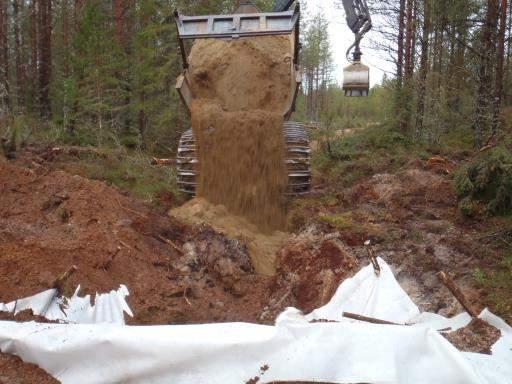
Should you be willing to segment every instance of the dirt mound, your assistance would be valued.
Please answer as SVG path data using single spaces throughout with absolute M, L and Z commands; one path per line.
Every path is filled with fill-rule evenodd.
M 213 322 L 220 321 L 259 321 L 261 312 L 267 305 L 276 285 L 287 286 L 281 274 L 271 278 L 254 274 L 249 257 L 252 246 L 261 251 L 267 247 L 277 253 L 286 245 L 287 235 L 278 233 L 260 243 L 256 227 L 251 226 L 257 235 L 244 231 L 252 225 L 242 218 L 229 222 L 234 218 L 220 207 L 205 209 L 205 205 L 196 207 L 197 214 L 212 222 L 225 220 L 234 229 L 240 226 L 239 232 L 226 236 L 206 225 L 188 225 L 154 212 L 138 201 L 101 182 L 89 180 L 60 171 L 50 172 L 42 166 L 36 171 L 0 162 L 0 274 L 0 302 L 7 302 L 34 294 L 51 287 L 56 279 L 75 264 L 79 269 L 63 285 L 64 294 L 71 295 L 80 283 L 83 295 L 109 291 L 124 283 L 129 289 L 128 303 L 135 314 L 135 319 L 127 319 L 130 324 L 153 324 Z M 288 264 L 293 259 L 285 258 L 280 264 L 283 269 Z M 192 216 L 193 203 L 187 214 Z M 326 267 L 319 261 L 318 266 Z
M 41 369 L 34 365 L 25 363 L 17 357 L 0 353 L 0 383 L 3 384 L 57 384 L 60 382 L 53 378 Z
M 204 272 L 190 273 L 179 270 L 183 256 L 181 247 L 193 238 L 203 243 L 208 236 L 202 235 L 203 229 L 186 226 L 170 218 L 158 215 L 137 201 L 100 182 L 88 180 L 62 172 L 40 173 L 0 163 L 0 270 L 3 277 L 0 282 L 0 302 L 8 302 L 18 298 L 29 296 L 51 287 L 54 281 L 72 265 L 77 265 L 78 271 L 70 277 L 65 285 L 65 294 L 71 294 L 79 283 L 83 293 L 107 292 L 125 283 L 131 292 L 128 301 L 136 317 L 127 321 L 135 324 L 156 324 L 221 321 L 226 320 L 256 319 L 257 315 L 246 310 L 247 304 L 232 296 L 217 279 L 212 265 L 206 260 L 199 266 L 203 269 L 211 269 L 211 274 Z M 265 278 L 255 282 L 248 276 L 249 284 L 256 289 L 252 291 L 255 313 L 266 294 Z M 191 307 L 185 299 L 190 290 L 196 290 L 199 303 Z M 227 312 L 219 306 L 211 309 L 210 305 L 221 301 L 231 309 Z M 221 253 L 225 257 L 234 250 L 226 246 Z M 239 260 L 240 269 L 247 269 L 248 261 Z M 211 242 L 218 241 L 218 237 L 211 235 Z M 212 264 L 222 264 L 218 257 Z
M 291 97 L 292 75 L 291 39 L 286 36 L 265 36 L 249 39 L 196 41 L 190 55 L 191 88 L 195 98 L 191 107 L 192 127 L 196 141 L 199 162 L 198 169 L 200 174 L 197 194 L 216 205 L 223 204 L 232 214 L 244 216 L 262 231 L 268 233 L 276 229 L 284 229 L 286 219 L 282 196 L 286 190 L 287 178 L 285 145 L 282 130 L 284 113 Z
M 241 321 L 269 324 L 288 306 L 295 306 L 306 311 L 325 303 L 341 279 L 350 273 L 350 264 L 343 261 L 348 256 L 329 246 L 321 235 L 302 238 L 300 247 L 295 238 L 287 243 L 287 234 L 261 235 L 255 226 L 240 217 L 238 222 L 220 206 L 210 210 L 198 207 L 197 214 L 212 222 L 226 220 L 233 229 L 240 228 L 237 235 L 226 236 L 208 225 L 189 225 L 159 214 L 139 202 L 100 182 L 89 180 L 60 171 L 51 171 L 43 166 L 33 170 L 0 162 L 0 282 L 0 302 L 7 302 L 35 294 L 51 287 L 57 278 L 75 264 L 79 269 L 63 284 L 63 293 L 70 296 L 80 283 L 83 295 L 110 291 L 125 283 L 131 293 L 127 300 L 136 317 L 126 319 L 130 325 L 159 324 L 181 324 Z M 254 274 L 249 255 L 252 248 L 270 255 L 278 255 L 279 274 L 269 277 Z M 24 371 L 23 367 L 17 368 L 11 359 L 8 367 Z M 45 382 L 34 373 L 32 382 Z M 30 316 L 21 316 L 16 321 L 32 320 Z M 254 234 L 246 231 L 253 227 Z
M 345 246 L 340 240 L 338 235 L 316 236 L 307 234 L 296 237 L 281 251 L 279 273 L 284 281 L 288 281 L 296 299 L 295 306 L 307 313 L 328 303 L 341 283 L 355 272 L 358 263 Z

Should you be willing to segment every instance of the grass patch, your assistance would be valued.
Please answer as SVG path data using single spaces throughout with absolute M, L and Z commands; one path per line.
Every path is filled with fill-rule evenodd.
M 343 231 L 350 231 L 356 233 L 364 233 L 364 229 L 358 224 L 354 220 L 352 212 L 345 212 L 343 213 L 322 213 L 318 215 L 318 220 L 323 223 L 327 224 L 335 229 Z
M 412 238 L 417 242 L 423 242 L 424 240 L 424 236 L 422 231 L 418 229 L 413 229 L 412 234 Z
M 512 251 L 508 251 L 504 255 L 496 271 L 489 272 L 479 269 L 474 272 L 474 277 L 479 285 L 491 291 L 489 299 L 497 315 L 504 317 L 512 318 Z
M 146 203 L 157 208 L 166 208 L 180 204 L 185 199 L 178 191 L 176 180 L 176 173 L 174 167 L 158 167 L 150 165 L 151 157 L 140 151 L 112 150 L 112 152 L 107 151 L 105 156 L 89 155 L 80 159 L 67 157 L 58 159 L 58 165 L 69 172 L 77 174 L 90 179 L 100 180 L 117 187 L 121 190 L 141 199 Z
M 412 159 L 423 158 L 428 158 L 424 148 L 411 142 L 406 136 L 382 126 L 374 126 L 363 130 L 359 130 L 348 136 L 332 140 L 330 153 L 324 148 L 314 153 L 313 158 L 313 168 L 330 182 L 342 188 L 350 186 L 362 178 L 384 172 L 394 172 Z

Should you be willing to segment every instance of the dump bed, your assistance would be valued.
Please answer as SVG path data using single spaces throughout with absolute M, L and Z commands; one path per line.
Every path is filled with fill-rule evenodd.
M 184 16 L 179 11 L 175 11 L 175 19 L 178 33 L 178 37 L 184 69 L 177 81 L 176 87 L 185 106 L 189 109 L 194 96 L 189 77 L 188 53 L 186 49 L 186 41 L 198 39 L 240 39 L 261 36 L 290 35 L 290 52 L 293 59 L 290 64 L 290 69 L 292 81 L 290 87 L 289 100 L 283 113 L 284 119 L 288 120 L 295 109 L 295 103 L 301 82 L 301 73 L 298 65 L 299 59 L 300 7 L 296 6 L 292 11 L 264 13 L 238 13 L 226 15 Z

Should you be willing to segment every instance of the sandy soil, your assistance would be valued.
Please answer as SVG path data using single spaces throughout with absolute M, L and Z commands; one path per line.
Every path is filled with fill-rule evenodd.
M 191 121 L 197 148 L 199 173 L 197 195 L 217 205 L 222 204 L 233 214 L 244 217 L 257 226 L 260 231 L 268 234 L 275 230 L 284 230 L 286 219 L 283 195 L 288 184 L 285 144 L 282 130 L 284 115 L 292 96 L 292 44 L 290 36 L 261 36 L 256 38 L 231 40 L 199 40 L 194 43 L 189 57 L 191 86 L 194 97 L 191 107 Z M 254 265 L 258 273 L 275 273 L 275 257 L 268 253 Z M 260 257 L 261 252 L 251 256 L 254 261 Z

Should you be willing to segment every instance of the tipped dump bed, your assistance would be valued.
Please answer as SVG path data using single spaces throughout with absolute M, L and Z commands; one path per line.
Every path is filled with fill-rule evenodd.
M 200 98 L 192 88 L 193 79 L 190 78 L 190 60 L 185 41 L 190 40 L 218 39 L 225 40 L 253 39 L 259 36 L 289 36 L 289 75 L 292 80 L 287 91 L 287 99 L 282 111 L 283 116 L 287 121 L 295 109 L 295 103 L 301 82 L 301 75 L 298 64 L 299 51 L 300 17 L 300 9 L 298 5 L 293 11 L 266 13 L 238 13 L 227 15 L 185 16 L 176 11 L 175 16 L 184 69 L 177 81 L 176 87 L 184 104 L 189 112 L 191 104 L 195 98 Z M 245 8 L 241 7 L 239 11 Z
M 268 35 L 289 35 L 293 33 L 299 20 L 299 10 L 297 7 L 294 11 L 290 11 L 274 13 L 240 13 L 229 15 L 185 16 L 179 13 L 176 14 L 176 20 L 180 36 L 184 39 L 213 38 L 235 38 Z

